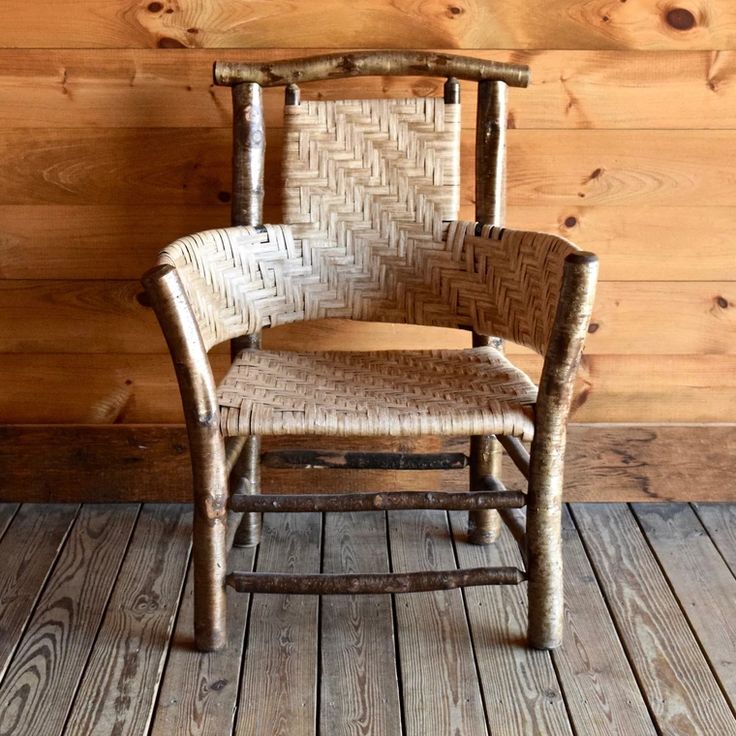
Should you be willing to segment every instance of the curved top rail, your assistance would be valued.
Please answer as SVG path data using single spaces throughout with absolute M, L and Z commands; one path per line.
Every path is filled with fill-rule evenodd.
M 215 84 L 231 86 L 243 83 L 256 83 L 265 87 L 279 86 L 312 81 L 363 76 L 391 76 L 395 75 L 449 77 L 473 81 L 496 80 L 515 87 L 527 87 L 530 77 L 529 69 L 526 65 L 508 64 L 471 57 L 423 51 L 374 50 L 376 51 L 340 53 L 299 58 L 273 62 L 257 63 L 219 61 L 214 63 L 213 74 Z

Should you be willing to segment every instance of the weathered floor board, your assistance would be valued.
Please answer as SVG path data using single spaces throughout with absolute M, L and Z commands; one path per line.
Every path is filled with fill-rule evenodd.
M 113 587 L 138 514 L 138 507 L 134 505 L 118 506 L 84 506 L 69 536 L 23 637 L 0 689 L 0 732 L 11 731 L 15 736 L 44 734 L 54 736 L 61 733 Z
M 396 664 L 392 602 L 389 595 L 371 596 L 324 596 L 322 600 L 321 623 L 320 733 L 336 736 L 354 734 L 381 736 L 401 736 L 401 721 Z M 383 573 L 389 571 L 389 561 L 385 545 L 386 533 L 386 514 L 382 512 L 326 514 L 323 559 L 323 573 Z
M 525 586 L 467 588 L 464 592 L 481 683 L 484 693 L 491 734 L 495 736 L 513 736 L 525 733 L 535 733 L 553 736 L 573 736 L 549 653 L 525 647 L 527 599 Z M 455 512 L 450 515 L 460 567 L 501 566 L 521 566 L 521 558 L 516 542 L 505 529 L 496 544 L 485 547 L 466 544 L 467 513 Z
M 732 656 L 736 649 L 736 621 L 734 614 L 736 603 L 736 580 L 692 509 L 688 506 L 671 504 L 645 505 L 636 504 L 633 509 L 679 601 L 681 607 L 692 627 L 716 675 L 732 705 L 736 707 L 736 659 Z
M 563 560 L 565 572 L 565 638 L 562 647 L 552 654 L 576 733 L 588 736 L 656 736 L 656 730 L 648 713 L 647 707 L 616 631 L 577 531 L 567 510 L 563 515 Z
M 21 507 L 0 542 L 0 608 L 0 677 L 1 681 L 39 595 L 78 510 L 77 505 L 46 505 L 28 504 Z
M 179 505 L 154 505 L 145 507 L 140 516 L 91 657 L 77 695 L 65 733 L 71 736 L 137 736 L 147 732 L 150 723 L 175 617 L 177 612 L 190 550 L 191 513 L 187 507 Z
M 255 594 L 253 599 L 240 693 L 240 702 L 235 733 L 240 736 L 315 736 L 317 709 L 318 609 L 319 599 L 315 596 L 273 595 Z M 313 514 L 265 515 L 263 533 L 256 567 L 257 571 L 307 573 L 320 572 L 321 514 Z
M 736 735 L 736 721 L 670 586 L 629 509 L 624 506 L 584 504 L 573 506 L 573 513 L 629 657 L 635 668 L 647 701 L 662 733 L 698 736 L 702 734 Z
M 736 575 L 736 505 L 719 503 L 717 504 L 695 504 L 694 507 L 700 519 L 723 558 L 729 566 L 733 574 Z
M 170 736 L 175 733 L 190 736 L 205 736 L 231 733 L 237 701 L 239 680 L 249 600 L 247 596 L 228 590 L 228 647 L 222 651 L 203 654 L 195 651 L 193 637 L 193 572 L 190 568 L 158 702 L 151 736 Z M 230 562 L 236 570 L 252 571 L 256 548 L 235 548 L 230 555 Z
M 395 597 L 404 712 L 407 736 L 438 736 L 445 734 L 465 734 L 479 736 L 488 733 L 474 659 L 472 644 L 461 591 L 457 589 L 432 593 L 415 593 Z M 451 569 L 456 567 L 446 511 L 407 512 L 401 511 L 389 513 L 391 559 L 393 571 L 400 572 Z
M 0 506 L 0 538 L 1 540 L 7 528 L 16 514 L 20 504 L 14 503 L 2 503 Z
M 0 507 L 0 736 L 210 736 L 317 736 L 435 736 L 558 736 L 736 736 L 733 697 L 736 638 L 732 616 L 736 595 L 736 505 L 576 505 L 563 521 L 566 592 L 565 644 L 551 654 L 525 648 L 526 586 L 384 596 L 251 596 L 229 592 L 229 648 L 216 654 L 199 654 L 192 647 L 192 581 L 189 567 L 191 508 L 171 505 L 127 506 L 24 505 Z M 478 548 L 465 543 L 466 514 L 437 512 L 266 515 L 262 546 L 231 552 L 230 569 L 315 572 L 451 569 L 486 564 L 519 564 L 518 548 L 506 531 L 494 547 Z

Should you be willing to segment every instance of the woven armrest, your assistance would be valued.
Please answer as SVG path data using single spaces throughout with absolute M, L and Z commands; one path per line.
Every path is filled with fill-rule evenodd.
M 470 222 L 453 221 L 440 239 L 410 236 L 396 240 L 394 248 L 374 239 L 366 242 L 364 254 L 355 243 L 316 243 L 296 238 L 288 225 L 237 227 L 206 231 L 179 239 L 162 251 L 159 262 L 176 268 L 193 311 L 207 350 L 219 342 L 285 322 L 332 317 L 471 328 L 483 334 L 499 336 L 546 354 L 554 326 L 567 258 L 582 253 L 574 245 L 555 235 L 480 226 Z
M 576 246 L 561 237 L 545 233 L 500 228 L 468 222 L 457 221 L 451 224 L 447 235 L 448 249 L 454 261 L 461 264 L 468 275 L 463 283 L 457 276 L 457 312 L 466 312 L 474 330 L 482 334 L 498 336 L 533 349 L 541 355 L 546 355 L 556 318 L 567 257 L 582 253 Z

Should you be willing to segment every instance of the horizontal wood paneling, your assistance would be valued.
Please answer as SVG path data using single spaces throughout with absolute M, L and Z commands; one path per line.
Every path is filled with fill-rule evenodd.
M 186 432 L 182 426 L 15 426 L 0 426 L 0 501 L 136 502 L 162 500 L 187 503 L 191 501 L 191 473 L 187 455 Z M 573 501 L 736 500 L 732 476 L 733 457 L 736 450 L 735 425 L 637 426 L 575 424 L 570 426 L 567 455 L 565 498 Z M 265 468 L 263 481 L 265 492 L 297 493 L 313 491 L 315 487 L 329 493 L 350 490 L 384 491 L 391 488 L 464 490 L 468 485 L 465 471 L 279 471 Z M 433 438 L 420 441 L 400 441 L 403 451 L 437 451 L 437 440 Z M 285 438 L 277 446 L 325 447 L 315 439 Z M 521 477 L 506 464 L 503 473 L 511 487 L 521 488 Z M 346 449 L 362 446 L 358 440 L 336 440 L 331 446 Z M 395 446 L 395 438 L 388 442 L 370 442 L 380 448 Z M 273 449 L 278 444 L 266 441 L 265 449 Z M 447 446 L 460 449 L 461 445 L 454 443 Z
M 228 199 L 230 190 L 230 132 L 224 128 L 64 129 L 5 129 L 0 144 L 0 204 L 41 204 L 150 205 L 154 204 L 213 205 Z M 508 136 L 508 203 L 512 206 L 611 206 L 736 205 L 736 188 L 726 186 L 736 167 L 736 131 L 576 130 L 510 130 Z M 269 145 L 266 154 L 266 188 L 269 204 L 277 204 L 280 182 L 279 145 Z M 460 201 L 467 217 L 472 216 L 473 178 L 464 176 Z M 463 138 L 462 171 L 473 172 L 473 137 L 469 132 Z
M 508 226 L 557 232 L 601 256 L 601 285 L 577 396 L 579 421 L 718 421 L 735 417 L 733 376 L 736 264 L 732 249 L 736 230 L 736 85 L 736 10 L 731 1 L 644 3 L 634 0 L 554 0 L 548 3 L 424 2 L 411 4 L 374 0 L 348 5 L 337 0 L 228 3 L 112 0 L 32 5 L 0 0 L 4 23 L 0 33 L 0 368 L 7 391 L 0 392 L 0 421 L 177 422 L 181 413 L 165 348 L 153 315 L 138 302 L 138 276 L 153 263 L 161 246 L 185 233 L 229 224 L 230 191 L 230 91 L 212 86 L 211 65 L 215 59 L 274 59 L 348 48 L 436 48 L 532 66 L 532 86 L 509 94 Z M 265 340 L 273 348 L 463 347 L 468 335 L 381 326 L 311 323 L 268 332 Z M 387 77 L 306 85 L 304 97 L 439 95 L 442 79 Z M 280 221 L 278 198 L 282 89 L 264 94 L 269 136 L 266 221 Z M 475 89 L 463 83 L 463 218 L 473 216 L 472 163 Z M 539 360 L 509 345 L 509 351 L 534 376 Z M 216 349 L 217 371 L 223 371 L 225 346 Z
M 611 2 L 607 0 L 551 0 L 545 3 L 488 3 L 481 0 L 427 0 L 411 4 L 374 0 L 349 4 L 336 0 L 305 3 L 294 0 L 246 0 L 236 3 L 186 1 L 141 3 L 130 0 L 86 0 L 74 3 L 72 13 L 66 3 L 49 3 L 40 14 L 35 5 L 6 0 L 0 5 L 4 20 L 0 43 L 3 47 L 73 48 L 282 47 L 381 48 L 505 48 L 516 49 L 579 48 L 627 49 L 719 49 L 736 47 L 736 10 L 729 0 L 710 0 L 707 6 L 689 1 L 682 3 L 678 13 L 673 14 L 674 3 Z
M 7 279 L 136 279 L 153 264 L 160 248 L 183 234 L 229 225 L 229 205 L 221 203 L 209 206 L 153 205 L 0 205 L 0 277 Z M 600 280 L 632 281 L 736 281 L 736 261 L 733 244 L 736 240 L 736 207 L 578 206 L 519 206 L 508 207 L 507 226 L 557 233 L 600 256 Z M 278 221 L 278 209 L 270 206 L 265 213 L 266 222 Z
M 142 289 L 138 281 L 106 281 L 0 280 L 0 353 L 163 353 L 166 349 L 153 313 L 137 301 Z M 733 331 L 736 324 L 736 282 L 604 282 L 599 285 L 587 347 L 589 354 L 732 354 L 736 352 Z M 288 343 L 291 348 L 334 349 L 382 349 L 408 347 L 406 342 L 382 343 L 384 334 L 391 335 L 394 328 L 382 328 L 380 342 L 373 341 L 368 324 L 331 323 L 315 325 L 297 324 L 280 328 L 289 334 Z M 458 347 L 458 342 L 434 344 L 425 338 L 423 330 L 402 331 L 416 347 Z M 529 352 L 510 344 L 509 353 Z M 273 347 L 286 344 L 274 335 Z
M 3 390 L 0 394 L 0 421 L 8 423 L 150 423 L 183 421 L 173 368 L 167 355 L 103 354 L 41 354 L 32 356 L 0 354 L 0 373 L 3 377 Z M 586 355 L 580 370 L 573 417 L 577 422 L 681 422 L 685 421 L 714 422 L 736 417 L 736 356 Z M 514 362 L 536 379 L 541 369 L 541 359 L 531 355 L 514 355 Z M 221 354 L 214 357 L 217 375 L 221 376 L 226 368 L 227 357 Z
M 102 128 L 107 127 L 228 127 L 231 119 L 230 91 L 212 84 L 211 68 L 214 60 L 271 60 L 314 54 L 317 49 L 197 49 L 157 51 L 150 49 L 108 50 L 58 50 L 0 49 L 0 127 Z M 488 59 L 530 64 L 533 82 L 528 90 L 511 90 L 509 98 L 509 121 L 514 128 L 728 129 L 736 127 L 736 88 L 728 82 L 736 71 L 736 54 L 728 51 L 634 52 L 546 50 L 532 53 L 484 49 L 465 53 Z M 351 96 L 441 96 L 443 79 L 383 77 L 306 84 L 303 88 L 303 98 Z M 281 127 L 283 89 L 265 89 L 264 100 L 267 125 Z M 476 112 L 474 83 L 463 83 L 463 126 L 473 127 Z

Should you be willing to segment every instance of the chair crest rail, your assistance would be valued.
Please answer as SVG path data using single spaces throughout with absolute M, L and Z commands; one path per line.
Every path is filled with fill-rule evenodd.
M 364 52 L 331 54 L 263 63 L 217 61 L 213 66 L 213 75 L 215 85 L 232 86 L 244 83 L 255 83 L 264 87 L 283 86 L 297 83 L 362 76 L 422 76 L 447 77 L 475 81 L 500 81 L 514 87 L 526 87 L 531 79 L 528 66 L 490 61 L 480 58 L 424 51 L 408 51 L 377 50 Z

